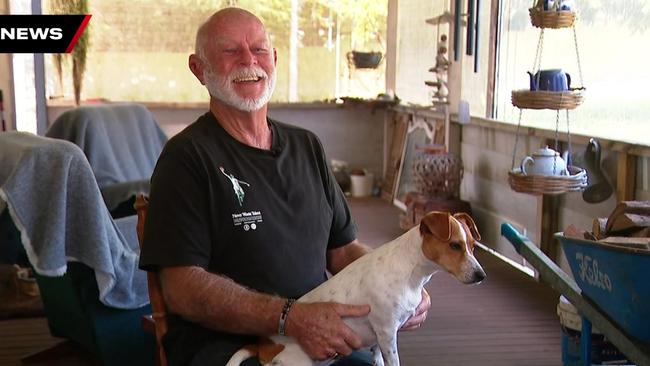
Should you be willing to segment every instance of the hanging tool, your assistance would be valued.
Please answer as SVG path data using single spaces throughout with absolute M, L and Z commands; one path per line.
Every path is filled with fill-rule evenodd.
M 475 26 L 474 33 L 474 72 L 478 74 L 479 66 L 479 41 L 480 19 L 480 14 L 481 0 L 475 0 L 475 10 L 474 19 L 475 17 L 474 26 Z
M 454 13 L 455 11 L 454 30 L 454 61 L 458 61 L 460 56 L 461 50 L 460 52 L 461 44 L 461 26 L 462 0 L 455 0 L 455 6 Z
M 476 8 L 476 0 L 468 0 L 467 8 L 468 8 L 467 32 L 466 45 L 466 55 L 472 56 L 474 52 L 475 42 L 474 38 L 475 34 Z
M 584 167 L 587 172 L 588 178 L 588 186 L 582 194 L 584 200 L 589 203 L 597 203 L 607 200 L 613 193 L 613 188 L 601 168 L 601 150 L 599 141 L 597 139 L 591 138 L 584 154 Z

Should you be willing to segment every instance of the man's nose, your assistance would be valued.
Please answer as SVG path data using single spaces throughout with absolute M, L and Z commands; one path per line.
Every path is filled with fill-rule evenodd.
M 257 59 L 253 52 L 251 52 L 251 50 L 247 48 L 246 48 L 241 52 L 240 63 L 244 65 L 252 65 L 257 63 Z

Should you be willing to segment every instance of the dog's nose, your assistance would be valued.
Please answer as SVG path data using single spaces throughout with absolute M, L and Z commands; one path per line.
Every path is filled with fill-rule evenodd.
M 483 269 L 479 268 L 480 269 L 475 270 L 473 274 L 472 281 L 474 283 L 478 283 L 485 279 L 486 278 L 486 274 Z

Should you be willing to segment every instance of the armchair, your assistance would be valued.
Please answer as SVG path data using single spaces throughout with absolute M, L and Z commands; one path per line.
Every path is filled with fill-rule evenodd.
M 82 151 L 75 145 L 65 141 L 41 137 L 26 133 L 8 132 L 0 134 L 0 200 L 6 203 L 11 220 L 19 232 L 20 241 L 35 272 L 49 326 L 52 335 L 65 338 L 87 349 L 104 365 L 152 365 L 156 339 L 141 329 L 140 316 L 151 313 L 146 285 L 146 273 L 137 268 L 139 253 L 136 234 L 136 215 L 114 221 L 109 214 L 89 165 Z
M 141 105 L 130 103 L 121 103 L 117 104 L 105 104 L 79 107 L 65 112 L 54 121 L 45 136 L 69 141 L 80 147 L 89 162 L 107 206 L 114 218 L 134 214 L 133 205 L 136 193 L 148 194 L 150 177 L 167 138 L 148 109 Z

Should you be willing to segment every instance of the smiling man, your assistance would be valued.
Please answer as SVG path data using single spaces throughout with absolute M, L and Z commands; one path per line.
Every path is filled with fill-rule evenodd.
M 353 351 L 360 346 L 360 337 L 342 322 L 342 317 L 365 316 L 370 310 L 366 304 L 298 303 L 292 301 L 326 280 L 326 271 L 336 273 L 369 250 L 356 240 L 356 229 L 344 196 L 331 173 L 320 140 L 311 132 L 267 118 L 267 107 L 275 85 L 277 54 L 261 21 L 251 13 L 237 8 L 226 8 L 212 15 L 197 31 L 195 54 L 189 57 L 189 68 L 210 93 L 210 110 L 168 142 L 159 159 L 151 181 L 150 204 L 145 228 L 144 247 L 140 260 L 141 268 L 159 272 L 168 311 L 174 315 L 164 342 L 170 365 L 225 365 L 232 354 L 244 344 L 255 343 L 256 337 L 280 333 L 294 337 L 314 360 L 338 358 L 336 365 L 372 365 L 369 354 Z M 421 307 L 403 328 L 415 328 L 424 320 L 429 304 L 428 294 L 424 293 Z M 245 365 L 260 365 L 250 359 Z

